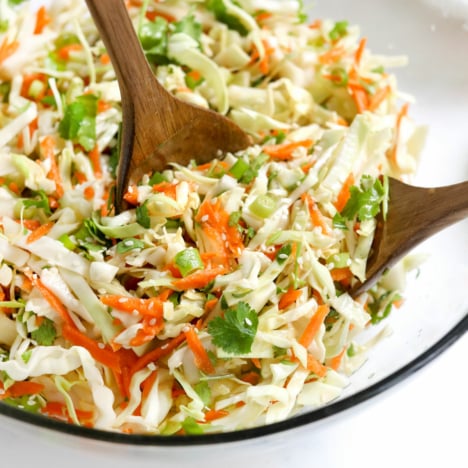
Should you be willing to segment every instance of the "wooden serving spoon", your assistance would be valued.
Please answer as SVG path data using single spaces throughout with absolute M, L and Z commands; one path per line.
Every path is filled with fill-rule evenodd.
M 352 288 L 351 295 L 357 296 L 371 287 L 387 269 L 392 267 L 399 260 L 417 245 L 443 229 L 457 222 L 462 220 L 468 216 L 468 181 L 449 186 L 434 188 L 423 188 L 411 186 L 394 179 L 389 178 L 389 199 L 387 220 L 379 219 L 370 256 L 367 263 L 366 274 L 366 281 Z
M 230 120 L 216 112 L 189 104 L 175 98 L 159 83 L 146 59 L 123 0 L 86 0 L 89 9 L 115 69 L 121 93 L 123 118 L 120 155 L 118 171 L 115 202 L 116 210 L 120 210 L 123 196 L 130 182 L 137 182 L 145 173 L 162 170 L 172 162 L 176 162 L 186 166 L 191 160 L 201 163 L 208 162 L 223 153 L 241 150 L 252 144 L 249 136 Z

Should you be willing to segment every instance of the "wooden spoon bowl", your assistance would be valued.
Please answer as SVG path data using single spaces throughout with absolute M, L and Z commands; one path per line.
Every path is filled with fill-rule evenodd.
M 121 93 L 123 118 L 120 155 L 118 171 L 115 204 L 117 212 L 121 207 L 122 199 L 129 183 L 139 181 L 145 173 L 162 170 L 171 163 L 186 165 L 193 159 L 198 163 L 205 163 L 226 152 L 233 152 L 244 149 L 252 143 L 250 137 L 233 122 L 222 115 L 213 111 L 189 104 L 174 97 L 159 83 L 146 59 L 123 0 L 85 0 L 110 57 L 116 73 Z
M 379 279 L 381 275 L 417 245 L 443 229 L 467 217 L 468 213 L 468 181 L 453 185 L 435 188 L 423 188 L 411 186 L 397 180 L 389 178 L 389 199 L 387 220 L 379 219 L 370 256 L 367 263 L 366 274 L 366 281 L 355 286 L 351 291 L 352 295 L 356 296 L 368 289 Z

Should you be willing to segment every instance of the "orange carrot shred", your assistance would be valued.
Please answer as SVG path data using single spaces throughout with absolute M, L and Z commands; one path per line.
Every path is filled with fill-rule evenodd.
M 281 310 L 285 309 L 296 302 L 296 301 L 300 296 L 302 294 L 301 290 L 290 288 L 290 289 L 283 294 L 278 304 L 279 309 Z
M 11 398 L 16 398 L 21 397 L 27 395 L 35 395 L 40 393 L 44 390 L 44 385 L 40 383 L 31 381 L 17 381 L 11 385 L 8 389 L 0 393 L 0 399 Z M 3 389 L 3 385 L 0 381 L 0 389 L 4 390 Z
M 72 343 L 73 345 L 80 346 L 87 349 L 95 360 L 115 371 L 120 373 L 120 362 L 119 355 L 113 351 L 109 346 L 102 343 L 99 343 L 86 335 L 76 328 L 76 326 L 65 323 L 62 329 L 62 334 L 64 338 Z
M 210 422 L 224 417 L 229 415 L 229 412 L 225 410 L 216 410 L 212 409 L 214 410 L 209 410 L 205 413 L 204 418 L 205 422 Z
M 307 348 L 311 343 L 315 337 L 318 332 L 320 327 L 329 311 L 329 307 L 326 303 L 322 305 L 319 305 L 316 311 L 312 317 L 309 322 L 298 341 L 303 346 Z
M 95 174 L 97 178 L 101 178 L 102 176 L 102 171 L 100 159 L 100 153 L 99 149 L 97 145 L 95 145 L 95 146 L 89 153 L 89 157 Z
M 367 44 L 367 37 L 366 39 L 365 37 L 361 39 L 355 54 L 354 61 L 356 69 L 360 66 L 365 48 Z
M 16 52 L 16 51 L 19 47 L 20 43 L 16 41 L 9 42 L 8 37 L 5 36 L 1 45 L 0 46 L 0 64 L 1 64 L 8 58 Z
M 346 350 L 346 347 L 344 347 L 341 352 L 337 355 L 328 360 L 328 366 L 332 369 L 336 371 L 340 366 L 342 359 Z
M 334 205 L 338 212 L 342 211 L 346 205 L 351 195 L 350 191 L 350 187 L 354 184 L 354 177 L 353 173 L 350 173 L 343 185 L 334 204 Z
M 36 241 L 47 234 L 52 228 L 54 226 L 54 222 L 49 222 L 45 224 L 44 224 L 37 228 L 33 231 L 27 236 L 26 241 L 28 244 Z
M 42 156 L 50 162 L 50 171 L 49 169 L 48 177 L 55 182 L 56 188 L 56 192 L 59 198 L 63 197 L 64 192 L 61 178 L 57 163 L 55 156 L 55 143 L 53 137 L 49 135 L 42 140 L 40 144 L 40 148 Z
M 59 315 L 65 323 L 71 327 L 76 327 L 68 311 L 56 295 L 45 286 L 37 275 L 30 272 L 25 272 L 26 277 L 30 279 L 32 283 L 40 292 L 44 298 L 49 304 Z
M 147 366 L 148 364 L 156 362 L 163 357 L 167 356 L 169 354 L 181 344 L 186 338 L 185 334 L 182 333 L 177 336 L 161 346 L 152 350 L 138 358 L 132 366 L 130 370 L 130 375 L 131 375 Z
M 194 327 L 190 327 L 184 332 L 187 342 L 188 346 L 192 352 L 194 357 L 195 364 L 200 370 L 206 374 L 213 374 L 215 370 L 203 345 Z
M 278 160 L 290 160 L 293 156 L 294 150 L 301 147 L 308 149 L 314 145 L 314 141 L 309 139 L 304 140 L 273 145 L 267 145 L 263 147 L 263 151 L 267 154 L 272 158 Z
M 34 32 L 35 35 L 40 34 L 42 33 L 44 29 L 51 21 L 51 19 L 47 12 L 45 6 L 42 6 L 38 9 L 36 17 L 36 22 Z
M 324 217 L 320 211 L 316 204 L 312 198 L 309 193 L 304 193 L 300 198 L 305 202 L 309 212 L 310 218 L 314 227 L 316 226 L 320 228 L 324 234 L 330 234 L 330 229 L 326 222 Z
M 372 112 L 376 111 L 382 102 L 390 95 L 391 91 L 391 87 L 387 85 L 387 86 L 383 87 L 376 91 L 376 92 L 371 98 L 369 104 L 369 110 Z
M 222 265 L 208 269 L 199 270 L 192 273 L 183 278 L 177 279 L 173 281 L 174 287 L 181 290 L 194 289 L 204 288 L 219 275 L 225 274 L 227 272 L 227 268 Z
M 80 44 L 75 43 L 73 44 L 66 45 L 60 48 L 57 52 L 58 56 L 63 60 L 68 60 L 70 59 L 70 55 L 71 53 L 81 51 L 84 47 Z

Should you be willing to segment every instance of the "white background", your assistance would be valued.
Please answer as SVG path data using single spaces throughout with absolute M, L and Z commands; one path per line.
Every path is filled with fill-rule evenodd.
M 381 396 L 322 423 L 262 439 L 218 446 L 187 448 L 142 448 L 107 444 L 63 436 L 18 423 L 4 417 L 0 417 L 0 447 L 1 467 L 9 462 L 21 467 L 31 465 L 37 468 L 65 465 L 69 468 L 98 467 L 196 467 L 211 468 L 265 467 L 272 468 L 292 467 L 385 468 L 389 467 L 467 468 L 468 374 L 465 361 L 468 354 L 468 335 L 462 339 L 428 366 Z M 468 30 L 463 31 L 463 20 L 444 18 L 442 14 L 415 0 L 316 0 L 316 13 L 361 24 L 371 49 L 380 53 L 409 53 L 411 66 L 397 72 L 402 88 L 414 94 L 418 101 L 411 109 L 415 118 L 430 125 L 431 130 L 418 178 L 422 182 L 432 185 L 456 182 L 468 178 Z M 434 81 L 447 73 L 453 86 L 447 86 L 443 93 L 434 93 Z M 456 171 L 452 166 L 439 163 L 449 153 L 464 159 Z M 442 62 L 454 65 L 442 71 L 436 67 Z M 456 231 L 466 238 L 466 229 Z M 432 42 L 430 48 L 426 41 L 429 36 Z

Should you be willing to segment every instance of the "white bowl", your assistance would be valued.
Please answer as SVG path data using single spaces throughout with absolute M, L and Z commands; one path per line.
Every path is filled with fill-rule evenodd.
M 404 306 L 392 313 L 387 323 L 394 332 L 370 352 L 368 360 L 352 378 L 352 382 L 341 398 L 315 411 L 306 411 L 286 421 L 258 428 L 223 434 L 187 437 L 179 436 L 163 437 L 116 434 L 69 425 L 0 404 L 0 421 L 6 425 L 18 422 L 19 434 L 34 427 L 43 429 L 38 438 L 55 439 L 102 455 L 119 453 L 144 458 L 156 447 L 169 455 L 177 450 L 174 446 L 239 443 L 227 445 L 230 454 L 232 448 L 257 449 L 271 446 L 271 439 L 276 444 L 301 431 L 309 434 L 350 415 L 349 409 L 374 404 L 374 397 L 383 392 L 390 394 L 395 391 L 394 386 L 406 379 L 431 361 L 464 334 L 468 327 L 468 247 L 468 220 L 450 228 L 421 245 L 418 250 L 429 254 L 429 258 L 420 269 L 419 276 L 413 275 L 409 278 Z M 346 19 L 351 23 L 360 25 L 372 51 L 383 54 L 407 55 L 411 61 L 407 68 L 396 71 L 400 89 L 413 95 L 416 99 L 410 111 L 415 120 L 429 126 L 429 135 L 415 184 L 433 186 L 459 182 L 468 179 L 468 133 L 466 125 L 468 117 L 468 31 L 462 18 L 447 18 L 440 11 L 424 2 L 401 0 L 315 0 L 315 9 L 310 9 L 312 17 L 330 17 L 336 19 Z M 113 442 L 117 452 L 106 444 L 104 448 L 98 441 Z M 465 366 L 460 355 L 460 367 Z M 142 449 L 142 445 L 154 447 Z

